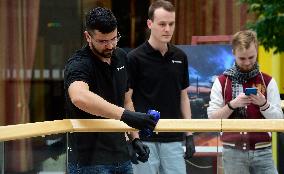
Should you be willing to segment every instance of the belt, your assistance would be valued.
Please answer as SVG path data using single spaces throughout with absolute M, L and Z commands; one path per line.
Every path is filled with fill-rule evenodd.
M 236 144 L 229 142 L 231 143 L 226 142 L 223 142 L 223 147 L 228 148 L 236 149 L 241 150 L 257 150 L 267 148 L 267 147 L 271 147 L 271 142 L 259 142 L 254 144 L 248 143 L 240 143 Z

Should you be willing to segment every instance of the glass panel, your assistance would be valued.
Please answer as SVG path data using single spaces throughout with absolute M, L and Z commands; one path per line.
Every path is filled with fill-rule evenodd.
M 36 137 L 22 140 L 18 140 L 10 141 L 5 142 L 5 173 L 11 173 L 15 174 L 20 173 L 56 173 L 61 174 L 65 173 L 66 169 L 66 134 L 58 134 L 56 135 L 51 135 L 43 137 Z
M 208 133 L 200 132 L 201 133 L 196 133 L 194 134 L 194 138 L 196 149 L 196 153 L 195 153 L 193 158 L 190 159 L 185 161 L 186 167 L 185 165 L 187 173 L 194 174 L 211 174 L 216 173 L 221 174 L 222 172 L 222 145 L 221 145 L 219 133 L 213 132 Z M 164 158 L 164 161 L 161 163 L 174 163 L 174 161 L 176 165 L 180 165 L 175 161 L 177 160 L 169 160 L 169 158 Z M 91 156 L 96 154 L 87 153 L 89 154 L 83 158 L 88 159 L 89 163 L 92 159 L 95 159 Z M 136 168 L 136 165 L 133 165 L 135 169 L 138 173 L 142 171 L 146 174 L 145 168 L 141 169 L 142 168 Z M 68 154 L 70 156 L 74 155 L 74 150 L 69 149 Z M 186 150 L 185 144 L 183 141 L 183 149 Z M 178 151 L 177 149 L 171 149 L 171 152 L 175 151 L 179 152 Z M 160 148 L 163 146 L 157 145 L 156 148 Z M 149 164 L 151 165 L 147 167 L 153 167 L 154 164 Z M 153 153 L 154 152 L 150 147 L 150 151 Z M 83 144 L 79 147 L 83 148 Z M 88 134 L 90 133 L 84 133 L 84 135 Z M 167 144 L 169 143 L 164 143 Z M 182 159 L 183 161 L 183 156 Z
M 284 173 L 284 165 L 281 164 L 284 164 L 284 154 L 283 156 L 284 152 L 284 133 L 282 132 L 278 132 L 277 135 L 277 143 L 278 141 L 277 150 L 278 150 L 276 154 L 277 154 L 277 158 L 278 162 L 277 161 L 279 173 Z
M 227 170 L 227 173 L 232 173 L 233 170 L 236 173 L 242 173 L 244 169 L 241 167 L 246 165 L 245 161 L 250 161 L 251 166 L 255 164 L 261 162 L 265 162 L 260 166 L 265 166 L 265 164 L 269 164 L 271 166 L 271 170 L 267 173 L 274 173 L 274 170 L 278 170 L 279 174 L 283 170 L 279 164 L 283 156 L 281 152 L 283 148 L 283 140 L 280 135 L 282 134 L 278 132 L 278 148 L 274 148 L 277 146 L 271 146 L 270 142 L 260 142 L 256 143 L 254 138 L 259 137 L 263 138 L 266 135 L 271 135 L 271 133 L 266 132 L 260 133 L 246 132 L 248 133 L 241 133 L 237 132 L 233 133 L 223 132 L 220 137 L 219 133 L 201 133 L 196 133 L 195 138 L 196 152 L 194 156 L 187 164 L 187 173 L 196 174 L 200 173 L 209 174 L 213 173 L 222 174 Z M 277 134 L 272 134 L 272 139 L 276 139 Z M 240 139 L 236 137 L 240 135 L 247 138 Z M 230 144 L 224 141 L 229 139 L 227 137 L 231 138 Z M 255 169 L 263 170 L 263 168 L 256 167 Z M 237 166 L 238 161 L 241 165 Z M 254 137 L 252 139 L 247 136 Z M 235 159 L 240 158 L 240 161 Z M 226 163 L 223 163 L 225 159 Z M 255 172 L 259 174 L 259 171 Z
M 193 174 L 197 174 L 201 173 L 206 174 L 221 173 L 220 168 L 222 156 L 221 154 L 222 152 L 222 145 L 221 145 L 219 133 L 215 132 L 195 132 L 194 135 L 194 139 L 196 150 L 196 154 L 195 152 L 194 157 L 189 160 L 186 160 L 187 172 L 188 173 Z
M 248 173 L 252 170 L 256 173 L 263 173 L 261 172 L 270 173 L 276 173 L 276 167 L 277 169 L 275 158 L 273 160 L 273 156 L 277 156 L 278 152 L 275 151 L 278 149 L 272 148 L 271 137 L 276 138 L 276 134 L 274 135 L 270 132 L 225 132 L 222 134 L 223 154 L 223 162 L 224 172 L 227 173 L 234 170 L 234 173 L 242 173 L 240 172 Z M 273 155 L 272 150 L 275 150 L 274 154 Z
M 4 173 L 4 143 L 2 142 L 0 142 L 0 173 L 4 174 L 2 173 Z
M 0 143 L 0 173 L 11 173 L 15 174 L 26 173 L 39 173 L 43 174 L 52 173 L 61 174 L 66 173 L 67 155 L 66 156 L 67 138 L 66 134 L 60 134 L 56 135 L 51 135 L 43 137 L 38 137 L 21 140 L 17 140 L 5 142 L 5 152 L 4 149 L 4 142 Z M 272 146 L 262 147 L 258 144 L 256 147 L 259 149 L 253 152 L 246 150 L 236 150 L 236 148 L 223 147 L 219 133 L 213 132 L 200 132 L 198 133 L 194 133 L 194 143 L 195 141 L 196 152 L 193 157 L 186 161 L 186 172 L 192 174 L 200 174 L 198 173 L 207 174 L 221 174 L 225 172 L 222 170 L 232 164 L 231 162 L 224 167 L 223 160 L 223 153 L 227 158 L 230 153 L 234 152 L 234 158 L 239 157 L 243 154 L 247 154 L 245 158 L 249 157 L 248 152 L 251 155 L 258 153 L 262 153 L 268 150 L 268 153 L 271 154 L 270 150 Z M 273 155 L 280 159 L 281 155 L 281 148 L 273 148 Z M 90 153 L 86 158 L 91 159 L 95 154 Z M 279 145 L 283 144 L 283 139 L 279 136 Z M 272 158 L 261 161 L 271 162 Z M 74 152 L 69 150 L 69 154 L 74 155 Z M 274 158 L 273 164 L 276 166 L 276 162 Z M 281 165 L 277 170 L 281 171 Z M 244 158 L 242 161 L 249 160 Z M 184 150 L 187 148 L 183 145 Z M 263 155 L 261 159 L 265 158 Z M 167 160 L 171 163 L 173 161 Z M 239 170 L 238 168 L 233 170 Z M 234 161 L 234 165 L 236 165 Z

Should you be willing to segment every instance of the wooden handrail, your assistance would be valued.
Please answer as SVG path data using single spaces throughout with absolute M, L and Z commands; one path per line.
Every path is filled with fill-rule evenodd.
M 181 132 L 192 131 L 197 132 L 195 131 L 204 132 L 217 132 L 221 130 L 221 120 L 217 119 L 186 119 L 160 119 L 155 129 L 156 132 Z M 137 130 L 128 126 L 124 123 L 120 121 L 110 119 L 104 120 L 106 119 L 95 120 L 97 119 L 86 120 L 88 119 L 74 120 L 71 119 L 72 124 L 74 129 L 74 132 L 124 132 L 137 131 Z
M 239 119 L 222 119 L 222 131 L 225 132 L 283 132 L 284 130 L 284 119 Z
M 136 129 L 130 127 L 121 121 L 109 119 L 93 119 L 89 120 L 85 119 L 67 119 L 63 120 L 59 120 L 40 122 L 23 124 L 4 126 L 0 126 L 0 141 L 5 141 L 14 140 L 47 135 L 72 132 L 127 132 L 136 131 Z M 197 132 L 238 132 L 242 131 L 251 132 L 284 132 L 284 119 L 251 119 L 247 120 L 239 119 L 171 119 L 160 119 L 155 129 L 155 132 L 184 132 L 188 131 Z
M 72 124 L 71 124 L 70 120 L 56 120 L 54 121 L 50 121 L 31 123 L 14 125 L 2 126 L 0 126 L 0 141 L 6 141 L 20 139 L 34 137 L 48 135 L 61 133 L 72 132 L 73 130 Z

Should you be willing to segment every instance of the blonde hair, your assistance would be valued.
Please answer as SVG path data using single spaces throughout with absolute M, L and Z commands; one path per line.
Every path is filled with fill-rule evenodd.
M 244 50 L 249 48 L 252 42 L 253 43 L 254 43 L 257 50 L 258 44 L 257 36 L 256 32 L 255 32 L 251 30 L 243 30 L 245 31 L 240 31 L 234 34 L 234 35 L 232 39 L 232 47 L 234 55 L 237 49 Z

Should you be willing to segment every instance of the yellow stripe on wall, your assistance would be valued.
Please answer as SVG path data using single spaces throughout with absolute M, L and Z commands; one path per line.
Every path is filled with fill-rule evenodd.
M 284 74 L 284 53 L 278 54 L 273 54 L 273 51 L 275 50 L 270 50 L 269 52 L 265 51 L 263 46 L 259 46 L 259 50 L 258 61 L 260 66 L 260 70 L 270 75 L 276 80 L 280 94 L 284 94 L 284 79 L 282 75 Z M 277 134 L 278 133 L 274 132 L 272 134 L 272 145 L 273 159 L 275 163 L 276 167 L 278 164 L 278 158 L 277 139 Z
M 278 152 L 277 143 L 278 145 L 277 141 L 278 139 L 277 138 L 277 134 L 278 133 L 274 132 L 272 134 L 272 153 L 274 162 L 277 167 L 278 165 Z
M 273 54 L 273 50 L 266 52 L 263 47 L 264 46 L 260 46 L 259 49 L 259 55 L 258 57 L 260 68 L 261 71 L 266 73 L 270 75 L 276 80 L 280 94 L 284 94 L 284 79 L 282 75 L 284 74 L 284 53 L 278 54 Z

